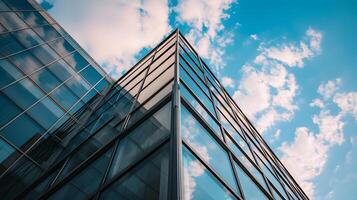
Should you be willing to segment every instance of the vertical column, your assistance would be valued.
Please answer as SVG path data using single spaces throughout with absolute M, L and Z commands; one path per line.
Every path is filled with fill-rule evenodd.
M 182 143 L 180 127 L 180 99 L 179 76 L 179 31 L 177 28 L 176 33 L 176 51 L 174 80 L 172 95 L 172 133 L 170 137 L 170 173 L 169 177 L 170 185 L 169 199 L 176 200 L 181 200 L 183 195 L 182 194 Z

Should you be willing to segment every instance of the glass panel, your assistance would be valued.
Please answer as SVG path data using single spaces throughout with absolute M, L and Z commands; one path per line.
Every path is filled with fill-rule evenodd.
M 259 200 L 268 199 L 264 194 L 257 186 L 247 174 L 243 171 L 239 165 L 235 163 L 235 167 L 243 190 L 244 196 L 245 194 L 245 199 L 254 200 Z
M 207 123 L 212 129 L 218 137 L 222 138 L 221 132 L 220 128 L 218 124 L 197 100 L 192 95 L 187 89 L 185 85 L 182 85 L 181 89 L 181 93 L 182 95 L 193 108 L 205 119 Z
M 170 68 L 173 64 L 175 60 L 175 56 L 173 54 L 169 59 L 162 63 L 161 64 L 161 65 L 157 67 L 154 65 L 157 63 L 155 63 L 150 67 L 150 71 L 145 81 L 145 86 L 151 82 L 153 80 L 158 77 L 161 73 L 170 66 Z M 153 69 L 152 67 L 156 67 L 153 72 L 152 69 Z M 173 77 L 173 74 L 172 75 Z
M 34 9 L 27 1 L 21 0 L 3 0 L 11 9 L 16 10 L 34 10 Z
M 63 56 L 67 55 L 75 50 L 69 43 L 62 38 L 60 38 L 48 44 L 53 48 L 54 48 L 54 50 L 62 56 Z
M 39 46 L 30 50 L 31 53 L 38 58 L 38 60 L 42 62 L 42 65 L 47 65 L 55 60 L 57 60 L 59 58 L 58 54 L 53 51 L 47 44 L 45 44 L 40 46 Z
M 141 124 L 136 128 L 127 136 L 120 142 L 115 156 L 113 162 L 112 167 L 109 174 L 109 178 L 113 177 L 127 167 L 154 148 L 154 147 L 168 135 L 170 131 L 171 121 L 171 103 L 168 103 L 151 117 Z
M 11 120 L 13 118 L 19 114 L 22 110 L 12 101 L 2 93 L 0 93 L 0 105 L 1 105 L 0 109 L 1 113 L 0 118 L 0 127 L 1 127 Z
M 23 52 L 22 52 L 11 57 L 10 58 L 11 61 L 24 72 L 27 74 L 29 74 L 38 69 L 42 66 L 42 65 L 37 58 L 27 51 Z
M 196 74 L 192 68 L 192 66 L 189 66 L 184 58 L 181 57 L 179 58 L 183 60 L 180 60 L 180 63 L 186 70 L 193 78 L 199 85 L 201 89 L 203 89 L 204 92 L 208 95 L 209 95 L 209 91 L 207 87 L 204 82 L 205 79 L 204 78 L 202 73 L 202 77 L 200 77 Z M 195 70 L 198 71 L 198 70 L 199 69 Z M 196 67 L 197 69 L 197 66 Z
M 46 129 L 50 128 L 64 113 L 53 101 L 46 97 L 45 99 L 44 99 L 29 110 L 27 111 L 30 116 L 36 120 L 39 124 Z
M 180 76 L 181 78 L 185 83 L 192 91 L 198 98 L 209 111 L 215 116 L 214 113 L 215 113 L 214 110 L 213 105 L 211 101 L 205 94 L 191 78 L 187 73 L 181 66 L 180 69 Z
M 23 156 L 17 163 L 9 169 L 8 173 L 4 174 L 4 175 L 0 180 L 0 195 L 2 199 L 13 199 L 32 183 L 41 174 L 42 170 L 32 162 L 30 160 Z
M 35 12 L 29 11 L 31 12 L 17 12 L 20 17 L 30 26 L 36 26 L 48 24 L 47 22 L 37 11 Z
M 71 55 L 66 57 L 67 58 L 63 58 L 77 71 L 78 71 L 82 69 L 88 65 L 89 63 L 77 52 L 76 52 L 72 54 Z
M 67 80 L 66 84 L 78 97 L 82 97 L 90 88 L 90 86 L 84 81 L 82 77 L 76 74 L 75 76 L 68 81 Z
M 110 83 L 105 78 L 101 80 L 95 87 L 96 90 L 104 94 L 105 93 L 103 93 L 106 88 L 109 87 Z
M 60 80 L 58 80 L 56 76 L 55 76 L 46 68 L 42 68 L 41 70 L 37 72 L 30 76 L 32 80 L 33 80 L 43 89 L 47 92 L 49 92 L 51 91 L 61 83 Z
M 67 86 L 63 84 L 63 85 L 58 88 L 52 93 L 51 94 L 52 97 L 64 107 L 67 109 L 71 108 L 79 99 L 71 92 Z
M 52 196 L 51 195 L 50 199 L 64 199 L 68 198 L 70 199 L 74 198 L 72 193 L 68 193 L 68 186 L 66 186 L 66 185 L 71 184 L 77 188 L 80 188 L 81 192 L 82 192 L 89 196 L 90 195 L 96 191 L 99 186 L 109 163 L 111 154 L 113 149 L 110 149 L 106 152 L 84 169 L 69 182 L 63 187 Z
M 171 63 L 174 62 L 175 58 L 174 53 L 176 49 L 175 50 L 175 46 L 172 46 L 167 52 L 159 57 L 159 55 L 156 55 L 155 59 L 151 66 L 150 65 L 150 69 L 149 73 L 150 73 L 157 68 L 164 62 L 167 63 L 166 66 Z
M 184 169 L 183 172 L 183 179 L 184 200 L 216 200 L 220 199 L 231 200 L 236 199 L 205 167 L 201 164 L 199 160 L 195 158 L 193 154 L 186 148 L 184 146 L 183 150 L 182 157 Z
M 8 33 L 3 33 L 5 34 L 0 34 L 0 44 L 1 48 L 0 49 L 0 55 L 1 57 L 5 57 L 9 55 L 13 54 L 20 51 L 24 49 L 25 48 Z M 1 16 L 0 18 L 1 20 Z
M 24 151 L 35 141 L 39 140 L 38 139 L 44 131 L 45 130 L 41 127 L 32 119 L 26 114 L 23 114 L 15 120 L 1 131 L 0 134 L 18 147 Z
M 21 81 L 14 84 L 10 86 L 3 90 L 3 92 L 19 106 L 25 110 L 26 109 L 38 100 L 44 95 L 37 86 L 34 85 L 30 80 L 26 79 L 22 79 Z
M 7 60 L 9 59 L 4 59 L 0 60 L 0 88 L 1 88 L 9 84 L 23 76 L 21 72 L 12 64 Z
M 51 200 L 61 200 L 71 198 L 69 199 L 84 200 L 89 198 L 83 193 L 85 192 L 82 191 L 78 188 L 70 183 L 66 183 L 68 184 L 64 185 L 62 189 L 49 198 Z
M 1 165 L 0 169 L 1 169 L 2 169 L 3 163 L 3 162 L 5 163 L 9 156 L 11 156 L 15 151 L 16 150 L 12 147 L 6 142 L 2 139 L 0 137 L 0 167 Z M 0 172 L 3 171 L 1 170 L 0 170 Z
M 220 145 L 206 130 L 191 114 L 182 104 L 181 111 L 181 124 L 182 136 L 185 142 L 186 142 L 198 153 L 200 157 L 213 167 L 218 173 L 221 176 L 225 179 L 234 190 L 238 191 L 238 188 L 236 184 L 231 166 L 227 152 L 223 149 Z
M 42 39 L 34 32 L 30 29 L 25 29 L 27 30 L 24 30 L 12 32 L 12 35 L 23 45 L 27 48 L 29 48 L 39 44 L 43 43 Z
M 46 26 L 42 26 L 34 28 L 33 29 L 43 40 L 47 42 L 55 39 L 61 36 L 51 25 L 44 25 Z
M 60 61 L 57 61 L 48 66 L 48 69 L 54 73 L 62 82 L 66 80 L 74 74 L 74 72 L 72 68 L 65 62 L 62 60 L 58 60 Z
M 86 67 L 80 74 L 92 85 L 95 85 L 102 77 L 98 72 L 98 71 L 91 66 Z
M 168 153 L 169 151 L 168 144 L 161 149 L 159 154 L 154 155 L 148 158 L 121 178 L 115 182 L 107 189 L 101 194 L 101 199 L 125 199 L 148 200 L 166 200 L 168 196 L 168 171 L 169 157 Z
M 28 26 L 17 16 L 15 12 L 1 12 L 0 23 L 4 26 L 10 31 L 11 31 L 19 29 L 27 28 Z

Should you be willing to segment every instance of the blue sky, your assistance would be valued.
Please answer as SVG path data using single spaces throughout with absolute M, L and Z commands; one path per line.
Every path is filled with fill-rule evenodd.
M 322 0 L 318 1 L 296 0 L 278 0 L 274 1 L 256 0 L 215 0 L 209 1 L 193 0 L 163 1 L 147 0 L 123 2 L 112 0 L 98 2 L 94 0 L 50 0 L 41 3 L 57 21 L 113 76 L 118 77 L 150 49 L 160 42 L 169 32 L 178 27 L 194 45 L 200 54 L 213 69 L 231 94 L 260 131 L 304 189 L 314 199 L 352 199 L 357 196 L 357 192 L 354 188 L 357 183 L 357 122 L 357 27 L 357 1 Z

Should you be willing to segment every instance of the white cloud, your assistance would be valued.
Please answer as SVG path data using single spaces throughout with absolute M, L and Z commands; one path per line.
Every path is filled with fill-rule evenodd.
M 311 28 L 309 28 L 305 34 L 305 39 L 300 41 L 298 44 L 290 43 L 286 43 L 279 45 L 271 47 L 264 47 L 263 44 L 260 48 L 261 52 L 261 56 L 276 60 L 290 67 L 303 67 L 304 63 L 304 60 L 312 57 L 320 53 L 321 47 L 320 48 L 322 37 L 322 33 Z
M 312 108 L 313 107 L 323 108 L 324 106 L 324 104 L 322 100 L 320 99 L 315 99 L 309 104 Z
M 284 142 L 280 148 L 283 154 L 282 160 L 285 165 L 301 185 L 311 198 L 314 198 L 314 190 L 315 186 L 313 182 L 314 178 L 321 174 L 328 159 L 328 154 L 332 147 L 342 144 L 345 140 L 343 131 L 345 123 L 343 120 L 348 114 L 356 117 L 357 93 L 353 92 L 337 93 L 341 84 L 341 79 L 336 79 L 334 80 L 330 80 L 325 83 L 320 84 L 317 91 L 323 98 L 323 100 L 318 98 L 313 100 L 310 105 L 320 108 L 319 114 L 313 115 L 312 122 L 319 128 L 317 133 L 310 132 L 308 128 L 302 127 L 298 128 L 296 132 L 294 141 L 289 144 Z M 334 115 L 331 111 L 337 105 L 341 111 Z M 346 154 L 346 160 L 348 161 L 350 157 L 350 154 Z M 352 139 L 350 143 L 354 143 Z M 334 170 L 337 171 L 338 167 Z
M 251 39 L 256 41 L 257 40 L 259 39 L 257 35 L 255 34 L 251 34 L 250 37 Z
M 310 28 L 306 32 L 304 37 L 297 44 L 293 43 L 284 43 L 276 45 L 268 46 L 263 41 L 258 49 L 259 53 L 252 62 L 245 64 L 242 69 L 243 76 L 238 85 L 239 85 L 233 96 L 235 100 L 242 108 L 245 112 L 255 123 L 258 129 L 262 133 L 272 127 L 277 123 L 291 120 L 298 107 L 295 100 L 299 87 L 295 79 L 295 75 L 288 71 L 288 67 L 303 66 L 305 59 L 310 58 L 316 55 L 321 51 L 320 46 L 322 35 L 321 33 Z
M 356 121 L 357 119 L 357 92 L 348 92 L 346 93 L 338 93 L 334 96 L 333 100 L 338 106 L 341 110 L 342 114 L 346 114 L 351 113 L 355 119 Z
M 208 59 L 216 71 L 224 67 L 224 62 L 222 58 L 224 54 L 224 47 L 233 42 L 233 34 L 229 32 L 221 32 L 225 28 L 222 21 L 230 16 L 226 12 L 231 6 L 234 0 L 214 0 L 210 1 L 200 0 L 180 0 L 175 10 L 179 13 L 177 18 L 179 22 L 186 24 L 190 27 L 190 31 L 187 36 L 187 38 L 193 45 L 201 56 Z
M 341 80 L 342 79 L 338 78 L 334 80 L 330 80 L 326 82 L 328 83 L 323 83 L 319 85 L 318 89 L 318 93 L 322 95 L 324 99 L 328 99 L 328 98 L 332 97 L 332 96 L 339 88 L 341 84 Z
M 99 3 L 95 0 L 78 0 L 74 1 L 68 0 L 54 0 L 50 2 L 54 5 L 49 12 L 74 38 L 83 47 L 101 64 L 106 67 L 106 71 L 116 77 L 120 76 L 122 72 L 129 69 L 136 61 L 135 57 L 142 48 L 153 47 L 160 42 L 164 35 L 170 31 L 169 20 L 168 22 L 169 9 L 167 1 L 145 0 L 135 0 L 131 1 L 115 0 L 109 0 Z M 66 14 L 62 14 L 65 9 Z
M 225 87 L 229 87 L 234 88 L 235 87 L 234 80 L 232 78 L 224 76 L 223 78 L 222 76 L 222 85 Z

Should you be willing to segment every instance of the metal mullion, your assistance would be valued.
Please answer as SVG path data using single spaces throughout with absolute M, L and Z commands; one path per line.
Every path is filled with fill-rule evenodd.
M 208 85 L 205 81 L 204 79 L 203 81 L 199 74 L 195 71 L 198 71 L 194 69 L 189 62 L 187 62 L 185 58 L 180 54 L 181 58 L 180 56 L 180 59 L 183 59 L 186 64 L 198 78 L 198 79 L 202 81 L 207 88 L 209 89 Z M 202 71 L 202 73 L 205 78 L 205 75 Z M 182 65 L 181 65 L 182 67 L 184 66 Z
M 9 31 L 11 30 L 8 30 L 4 27 L 7 31 L 3 32 L 0 33 L 0 35 L 8 33 L 11 33 L 24 30 L 37 28 L 50 25 L 55 25 L 55 23 L 47 23 L 49 24 L 39 25 L 31 26 L 24 28 L 16 29 Z M 4 12 L 5 11 L 0 11 L 0 12 Z M 8 12 L 12 12 L 14 11 L 10 11 Z M 35 31 L 34 32 L 37 34 Z
M 187 74 L 190 78 L 198 87 L 206 96 L 212 103 L 212 99 L 206 94 L 207 93 L 203 91 L 203 90 L 197 82 L 190 74 L 184 67 L 181 66 L 183 65 L 180 65 L 181 67 Z M 187 83 L 186 85 L 188 85 Z
M 186 87 L 185 88 L 193 97 L 199 104 L 207 113 L 218 125 L 219 123 L 219 122 L 217 118 L 217 117 L 214 116 L 205 106 L 193 92 L 187 85 L 186 83 L 182 81 L 181 84 L 185 86 L 182 87 Z
M 96 193 L 92 195 L 92 198 L 95 197 L 95 199 L 99 198 L 101 193 L 117 181 L 121 179 L 122 177 L 126 175 L 132 170 L 139 166 L 144 162 L 151 156 L 156 155 L 154 154 L 160 153 L 161 148 L 167 144 L 168 144 L 169 140 L 169 138 L 168 136 L 163 139 L 154 147 L 147 152 L 145 152 L 143 156 L 141 158 L 137 159 L 132 163 L 121 171 L 120 173 L 115 175 L 112 179 L 107 182 L 99 187 Z
M 261 191 L 265 194 L 265 196 L 269 198 L 270 199 L 274 199 L 273 195 L 269 194 L 270 191 L 266 191 L 266 190 L 257 179 L 246 167 L 233 153 L 232 156 L 232 157 L 234 161 L 245 173 L 254 183 L 259 189 Z M 256 168 L 261 175 L 262 173 L 259 168 Z M 243 192 L 244 194 L 244 189 Z
M 213 167 L 207 162 L 203 159 L 202 159 L 200 155 L 189 143 L 184 140 L 183 139 L 182 143 L 185 148 L 200 162 L 218 181 L 236 198 L 240 200 L 243 199 L 238 194 L 226 181 L 223 177 L 219 175 Z

